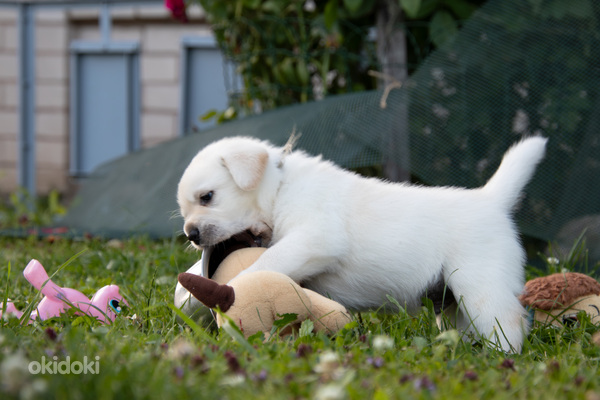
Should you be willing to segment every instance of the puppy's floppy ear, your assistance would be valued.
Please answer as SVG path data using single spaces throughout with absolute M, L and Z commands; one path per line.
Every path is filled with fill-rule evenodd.
M 256 188 L 260 182 L 265 172 L 267 165 L 269 156 L 267 150 L 262 146 L 257 144 L 245 147 L 244 150 L 232 152 L 227 154 L 222 157 L 223 162 L 225 166 L 229 171 L 235 183 L 243 190 L 252 190 Z

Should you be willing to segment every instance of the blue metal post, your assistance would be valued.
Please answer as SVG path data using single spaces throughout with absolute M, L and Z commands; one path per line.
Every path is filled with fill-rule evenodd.
M 31 196 L 35 196 L 36 192 L 35 143 L 35 53 L 34 30 L 34 9 L 32 5 L 25 2 L 19 5 L 19 38 L 20 42 L 19 51 L 19 90 L 20 94 L 19 139 L 18 182 L 21 187 L 26 189 Z
M 112 23 L 110 9 L 109 4 L 105 3 L 102 7 L 100 13 L 99 22 L 101 34 L 101 41 L 103 45 L 108 46 L 111 41 L 111 35 Z

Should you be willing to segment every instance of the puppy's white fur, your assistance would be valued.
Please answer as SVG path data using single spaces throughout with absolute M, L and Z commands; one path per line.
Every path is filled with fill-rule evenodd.
M 517 298 L 524 285 L 524 254 L 510 213 L 544 153 L 547 139 L 538 136 L 525 139 L 507 152 L 497 172 L 484 187 L 476 189 L 441 187 L 432 188 L 386 182 L 376 179 L 362 177 L 298 150 L 286 155 L 283 149 L 255 139 L 235 137 L 223 139 L 204 148 L 190 163 L 179 182 L 178 197 L 186 235 L 197 229 L 196 246 L 200 248 L 215 245 L 244 230 L 272 235 L 269 248 L 246 272 L 261 270 L 279 271 L 310 288 L 356 310 L 379 308 L 390 295 L 410 311 L 418 310 L 423 295 L 442 278 L 458 302 L 457 324 L 459 328 L 478 332 L 496 342 L 505 350 L 520 350 L 526 325 L 525 312 Z

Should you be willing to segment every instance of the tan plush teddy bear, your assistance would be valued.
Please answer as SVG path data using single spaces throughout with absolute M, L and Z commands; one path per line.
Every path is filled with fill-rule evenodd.
M 295 327 L 299 327 L 302 321 L 309 319 L 313 322 L 315 331 L 323 331 L 327 333 L 335 333 L 351 320 L 348 311 L 340 304 L 310 290 L 302 288 L 286 275 L 270 271 L 259 271 L 237 277 L 238 273 L 248 267 L 264 252 L 266 248 L 254 247 L 234 251 L 221 262 L 211 279 L 191 273 L 181 273 L 178 277 L 179 283 L 195 297 L 209 308 L 219 307 L 222 312 L 237 324 L 247 338 L 261 330 L 268 337 L 275 321 L 285 314 L 297 314 L 296 324 L 279 334 L 286 334 Z M 216 317 L 218 326 L 223 326 L 224 320 L 218 313 Z

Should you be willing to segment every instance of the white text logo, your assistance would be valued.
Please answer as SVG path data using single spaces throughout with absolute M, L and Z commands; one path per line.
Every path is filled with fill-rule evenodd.
M 46 356 L 42 356 L 41 362 L 35 361 L 31 361 L 28 366 L 28 369 L 31 374 L 76 374 L 74 375 L 83 374 L 99 374 L 99 363 L 100 357 L 96 356 L 94 360 L 89 361 L 87 356 L 84 357 L 83 361 L 75 361 L 71 362 L 70 356 L 66 356 L 66 360 L 58 361 L 58 357 L 54 356 L 51 360 L 46 360 Z

